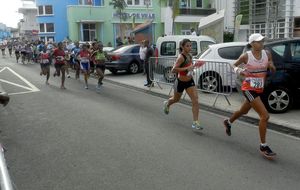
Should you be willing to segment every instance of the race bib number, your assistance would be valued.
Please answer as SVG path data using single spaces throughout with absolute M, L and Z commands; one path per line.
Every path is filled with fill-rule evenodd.
M 63 61 L 64 59 L 64 57 L 62 56 L 57 56 L 56 60 L 57 59 L 59 61 Z
M 81 58 L 81 62 L 85 62 L 85 63 L 90 61 L 88 60 L 90 59 L 83 57 Z
M 49 60 L 47 59 L 43 59 L 41 60 L 43 64 L 48 64 L 49 62 Z
M 257 88 L 257 89 L 265 87 L 264 86 L 264 79 L 262 78 L 248 78 L 250 82 L 250 86 L 253 88 Z

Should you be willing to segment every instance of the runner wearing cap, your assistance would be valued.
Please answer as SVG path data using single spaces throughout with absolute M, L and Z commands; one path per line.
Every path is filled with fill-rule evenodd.
M 276 70 L 272 60 L 271 54 L 267 51 L 263 49 L 264 37 L 260 34 L 256 33 L 249 36 L 249 43 L 251 46 L 251 50 L 241 55 L 237 61 L 233 64 L 233 68 L 236 74 L 240 75 L 244 77 L 241 88 L 242 92 L 246 99 L 238 111 L 234 112 L 232 116 L 228 119 L 224 119 L 224 126 L 226 130 L 226 133 L 229 137 L 231 134 L 231 124 L 237 119 L 243 115 L 248 113 L 248 112 L 252 107 L 258 114 L 260 119 L 259 123 L 260 145 L 260 151 L 265 157 L 270 158 L 274 157 L 276 154 L 269 147 L 266 142 L 266 133 L 269 115 L 263 103 L 262 104 L 261 96 L 263 92 L 266 75 L 268 68 L 271 72 L 275 72 Z M 245 64 L 244 68 L 237 67 L 243 63 Z

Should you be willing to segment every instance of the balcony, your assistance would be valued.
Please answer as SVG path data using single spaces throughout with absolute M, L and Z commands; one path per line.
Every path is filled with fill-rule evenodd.
M 180 8 L 179 13 L 179 15 L 183 15 L 196 16 L 206 16 L 210 15 L 214 13 L 216 13 L 216 9 L 210 9 L 212 8 L 206 9 L 196 9 L 184 8 Z

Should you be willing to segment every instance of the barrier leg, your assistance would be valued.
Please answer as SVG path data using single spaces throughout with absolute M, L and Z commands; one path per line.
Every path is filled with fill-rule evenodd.
M 216 102 L 220 94 L 217 94 L 214 101 L 213 107 L 215 107 Z M 223 95 L 225 98 L 229 106 L 230 105 L 231 105 L 229 100 L 226 95 Z

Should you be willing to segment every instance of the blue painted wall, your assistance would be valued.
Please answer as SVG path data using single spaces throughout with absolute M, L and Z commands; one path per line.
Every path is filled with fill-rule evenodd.
M 40 33 L 39 36 L 54 36 L 56 42 L 62 41 L 67 38 L 69 33 L 68 29 L 67 14 L 67 6 L 70 5 L 78 5 L 79 0 L 36 0 L 36 3 L 37 7 L 41 5 L 52 5 L 53 9 L 53 15 L 45 16 L 37 16 L 37 23 L 54 23 L 54 29 L 55 33 L 54 34 L 50 33 L 51 34 L 44 33 Z M 93 0 L 94 6 L 100 6 L 104 0 Z

